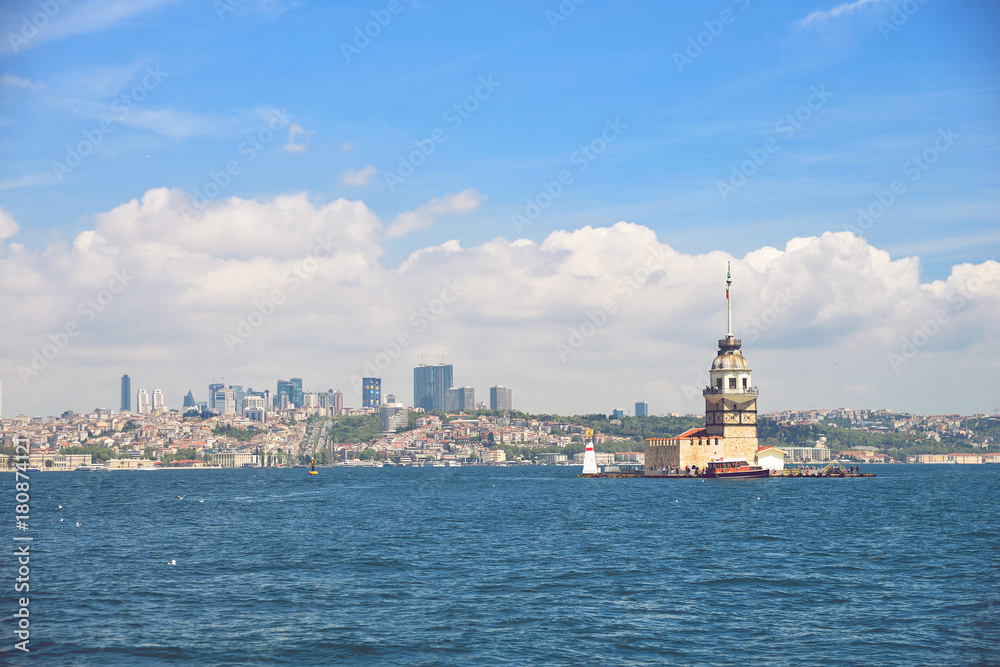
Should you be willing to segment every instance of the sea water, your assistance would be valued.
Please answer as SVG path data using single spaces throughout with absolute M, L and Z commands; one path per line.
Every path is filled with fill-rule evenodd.
M 14 530 L 14 473 L 4 473 L 1 496 L 9 500 L 6 558 L 2 558 L 5 627 L 0 663 L 70 665 L 597 664 L 632 665 L 1000 665 L 1000 466 L 889 465 L 864 467 L 877 478 L 728 480 L 583 479 L 577 467 L 327 468 L 312 477 L 302 469 L 32 473 L 30 530 Z M 15 593 L 14 534 L 31 535 L 30 594 Z M 14 650 L 17 599 L 30 595 L 30 654 Z

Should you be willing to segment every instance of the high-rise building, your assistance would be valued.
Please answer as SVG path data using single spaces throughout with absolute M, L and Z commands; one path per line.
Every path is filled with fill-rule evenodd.
M 193 392 L 189 390 L 184 399 L 183 404 L 184 408 L 196 407 L 197 404 L 193 396 Z
M 373 377 L 365 377 L 362 381 L 362 407 L 378 407 L 381 403 L 381 379 Z
M 283 395 L 287 397 L 287 403 L 294 404 L 295 387 L 293 381 L 283 380 L 278 380 L 276 392 L 274 399 L 274 403 L 275 407 L 281 407 L 281 396 Z
M 409 419 L 409 411 L 406 407 L 399 403 L 379 405 L 379 419 L 380 431 L 383 433 L 394 433 L 398 427 L 404 427 L 408 425 Z
M 648 409 L 648 402 L 635 402 L 635 417 L 644 417 L 649 416 Z
M 290 397 L 291 402 L 293 403 L 295 407 L 299 407 L 303 405 L 303 382 L 301 378 L 291 378 L 290 381 L 293 387 L 293 392 Z
M 453 386 L 453 366 L 442 364 L 435 366 L 421 365 L 414 368 L 414 407 L 421 408 L 425 410 L 445 410 L 445 390 Z
M 498 385 L 490 388 L 490 410 L 508 411 L 512 410 L 512 389 L 506 387 L 502 385 Z
M 335 417 L 343 411 L 343 393 L 339 390 L 335 390 L 332 395 L 332 404 L 331 406 Z
M 131 398 L 130 377 L 126 374 L 124 374 L 121 379 L 121 401 L 120 410 L 124 412 L 131 412 Z
M 385 402 L 389 404 L 396 403 L 398 402 L 395 394 L 387 394 L 385 398 Z
M 151 407 L 148 393 L 144 388 L 140 388 L 137 393 L 137 409 L 140 414 L 146 414 L 151 411 Z
M 220 388 L 215 391 L 214 404 L 215 406 L 214 411 L 222 415 L 233 415 L 237 414 L 236 410 L 235 391 L 231 388 Z
M 612 418 L 615 419 L 622 419 L 624 416 L 624 411 L 620 409 L 614 409 L 612 414 Z
M 160 414 L 166 411 L 165 400 L 162 392 L 159 388 L 155 388 L 152 397 L 152 413 Z
M 473 387 L 467 387 L 445 389 L 445 412 L 453 412 L 476 409 L 475 400 L 475 391 Z
M 215 398 L 217 391 L 224 388 L 225 384 L 216 382 L 217 383 L 211 383 L 208 388 L 208 410 L 215 412 L 219 412 L 221 411 L 215 407 Z

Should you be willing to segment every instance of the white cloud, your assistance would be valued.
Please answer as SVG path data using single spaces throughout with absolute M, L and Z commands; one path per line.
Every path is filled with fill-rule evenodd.
M 894 258 L 847 232 L 791 239 L 781 248 L 765 247 L 738 258 L 718 251 L 692 255 L 674 250 L 647 227 L 627 223 L 554 232 L 541 243 L 499 238 L 465 249 L 456 241 L 416 250 L 398 268 L 382 262 L 382 223 L 363 202 L 342 199 L 320 204 L 303 193 L 266 200 L 225 199 L 189 219 L 183 214 L 192 197 L 182 191 L 157 189 L 104 213 L 68 247 L 56 244 L 37 252 L 9 243 L 0 255 L 0 367 L 4 368 L 6 413 L 48 414 L 116 405 L 118 378 L 127 370 L 135 383 L 150 387 L 154 378 L 175 402 L 190 389 L 203 398 L 207 383 L 218 377 L 249 386 L 272 387 L 278 376 L 303 376 L 307 387 L 343 389 L 351 406 L 360 402 L 349 379 L 374 364 L 386 390 L 407 400 L 418 355 L 444 355 L 455 367 L 455 384 L 475 386 L 481 399 L 493 383 L 514 387 L 515 407 L 541 412 L 605 412 L 645 399 L 655 413 L 702 411 L 701 386 L 726 325 L 725 270 L 732 262 L 733 332 L 742 338 L 765 411 L 788 407 L 881 407 L 924 412 L 992 411 L 988 386 L 996 369 L 988 363 L 1000 332 L 1000 263 L 957 264 L 947 279 L 922 283 L 917 258 Z M 23 384 L 18 371 L 72 322 L 81 332 Z M 469 191 L 425 203 L 429 215 L 474 211 L 481 196 Z M 125 291 L 105 294 L 115 270 L 129 279 Z M 229 347 L 225 337 L 252 320 L 250 335 Z M 8 237 L 18 229 L 9 215 L 0 211 L 0 236 Z
M 367 165 L 362 170 L 348 169 L 341 173 L 341 184 L 355 186 L 362 186 L 367 185 L 378 172 L 376 168 L 371 165 Z
M 14 218 L 1 207 L 0 208 L 0 241 L 5 240 L 15 235 L 19 231 L 19 227 Z
M 860 7 L 874 3 L 883 3 L 887 0 L 856 0 L 853 2 L 849 2 L 838 5 L 829 10 L 819 10 L 812 13 L 795 23 L 800 29 L 816 23 L 825 23 L 831 19 L 835 19 Z
M 33 91 L 37 91 L 44 90 L 45 86 L 42 82 L 33 82 L 29 79 L 16 76 L 12 74 L 5 74 L 0 80 L 0 85 L 7 87 L 15 87 L 27 89 Z
M 296 152 L 305 152 L 306 148 L 305 144 L 296 143 L 295 137 L 299 135 L 303 135 L 303 139 L 313 135 L 313 131 L 307 132 L 298 123 L 292 123 L 289 127 L 289 135 L 287 143 L 282 148 L 283 151 Z
M 57 4 L 60 11 L 51 13 L 48 22 L 25 45 L 19 45 L 18 50 L 35 46 L 48 41 L 55 41 L 77 35 L 104 31 L 115 27 L 133 17 L 159 9 L 161 6 L 174 3 L 179 0 L 81 0 L 68 5 L 62 1 Z M 0 52 L 10 52 L 14 48 L 7 39 L 0 40 Z M 19 29 L 20 26 L 12 24 L 13 29 Z
M 386 231 L 388 238 L 397 238 L 405 235 L 412 231 L 428 228 L 432 225 L 436 218 L 446 215 L 465 214 L 478 210 L 484 198 L 477 190 L 470 188 L 455 194 L 448 194 L 441 198 L 433 198 L 413 211 L 408 211 L 400 214 L 395 218 Z

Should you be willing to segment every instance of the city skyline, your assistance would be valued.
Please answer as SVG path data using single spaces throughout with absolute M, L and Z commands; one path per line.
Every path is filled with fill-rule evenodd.
M 266 388 L 290 373 L 345 391 L 347 403 L 360 404 L 361 377 L 381 377 L 383 391 L 406 397 L 414 364 L 444 356 L 481 395 L 499 382 L 517 388 L 517 408 L 538 413 L 588 413 L 648 402 L 655 413 L 696 413 L 715 342 L 726 332 L 719 276 L 733 265 L 733 327 L 762 376 L 761 412 L 817 406 L 874 406 L 922 414 L 990 412 L 1000 407 L 991 392 L 1000 319 L 1000 104 L 1000 45 L 993 34 L 1000 6 L 966 1 L 904 5 L 887 0 L 700 4 L 507 3 L 503 8 L 407 2 L 368 7 L 288 2 L 227 3 L 74 1 L 42 15 L 36 0 L 12 0 L 0 14 L 0 254 L 4 414 L 54 414 L 120 405 L 117 382 L 126 369 L 135 388 L 160 389 L 169 404 L 223 376 Z

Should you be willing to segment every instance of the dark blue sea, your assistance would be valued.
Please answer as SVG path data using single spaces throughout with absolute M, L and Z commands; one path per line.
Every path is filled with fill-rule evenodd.
M 32 474 L 30 530 L 14 531 L 14 474 L 3 473 L 2 493 L 9 507 L 2 569 L 5 624 L 0 662 L 12 665 L 491 665 L 1000 665 L 1000 466 L 871 465 L 875 479 L 667 480 L 582 479 L 567 467 L 323 469 L 312 478 L 302 469 Z M 15 650 L 13 534 L 32 535 L 30 569 L 30 655 Z

